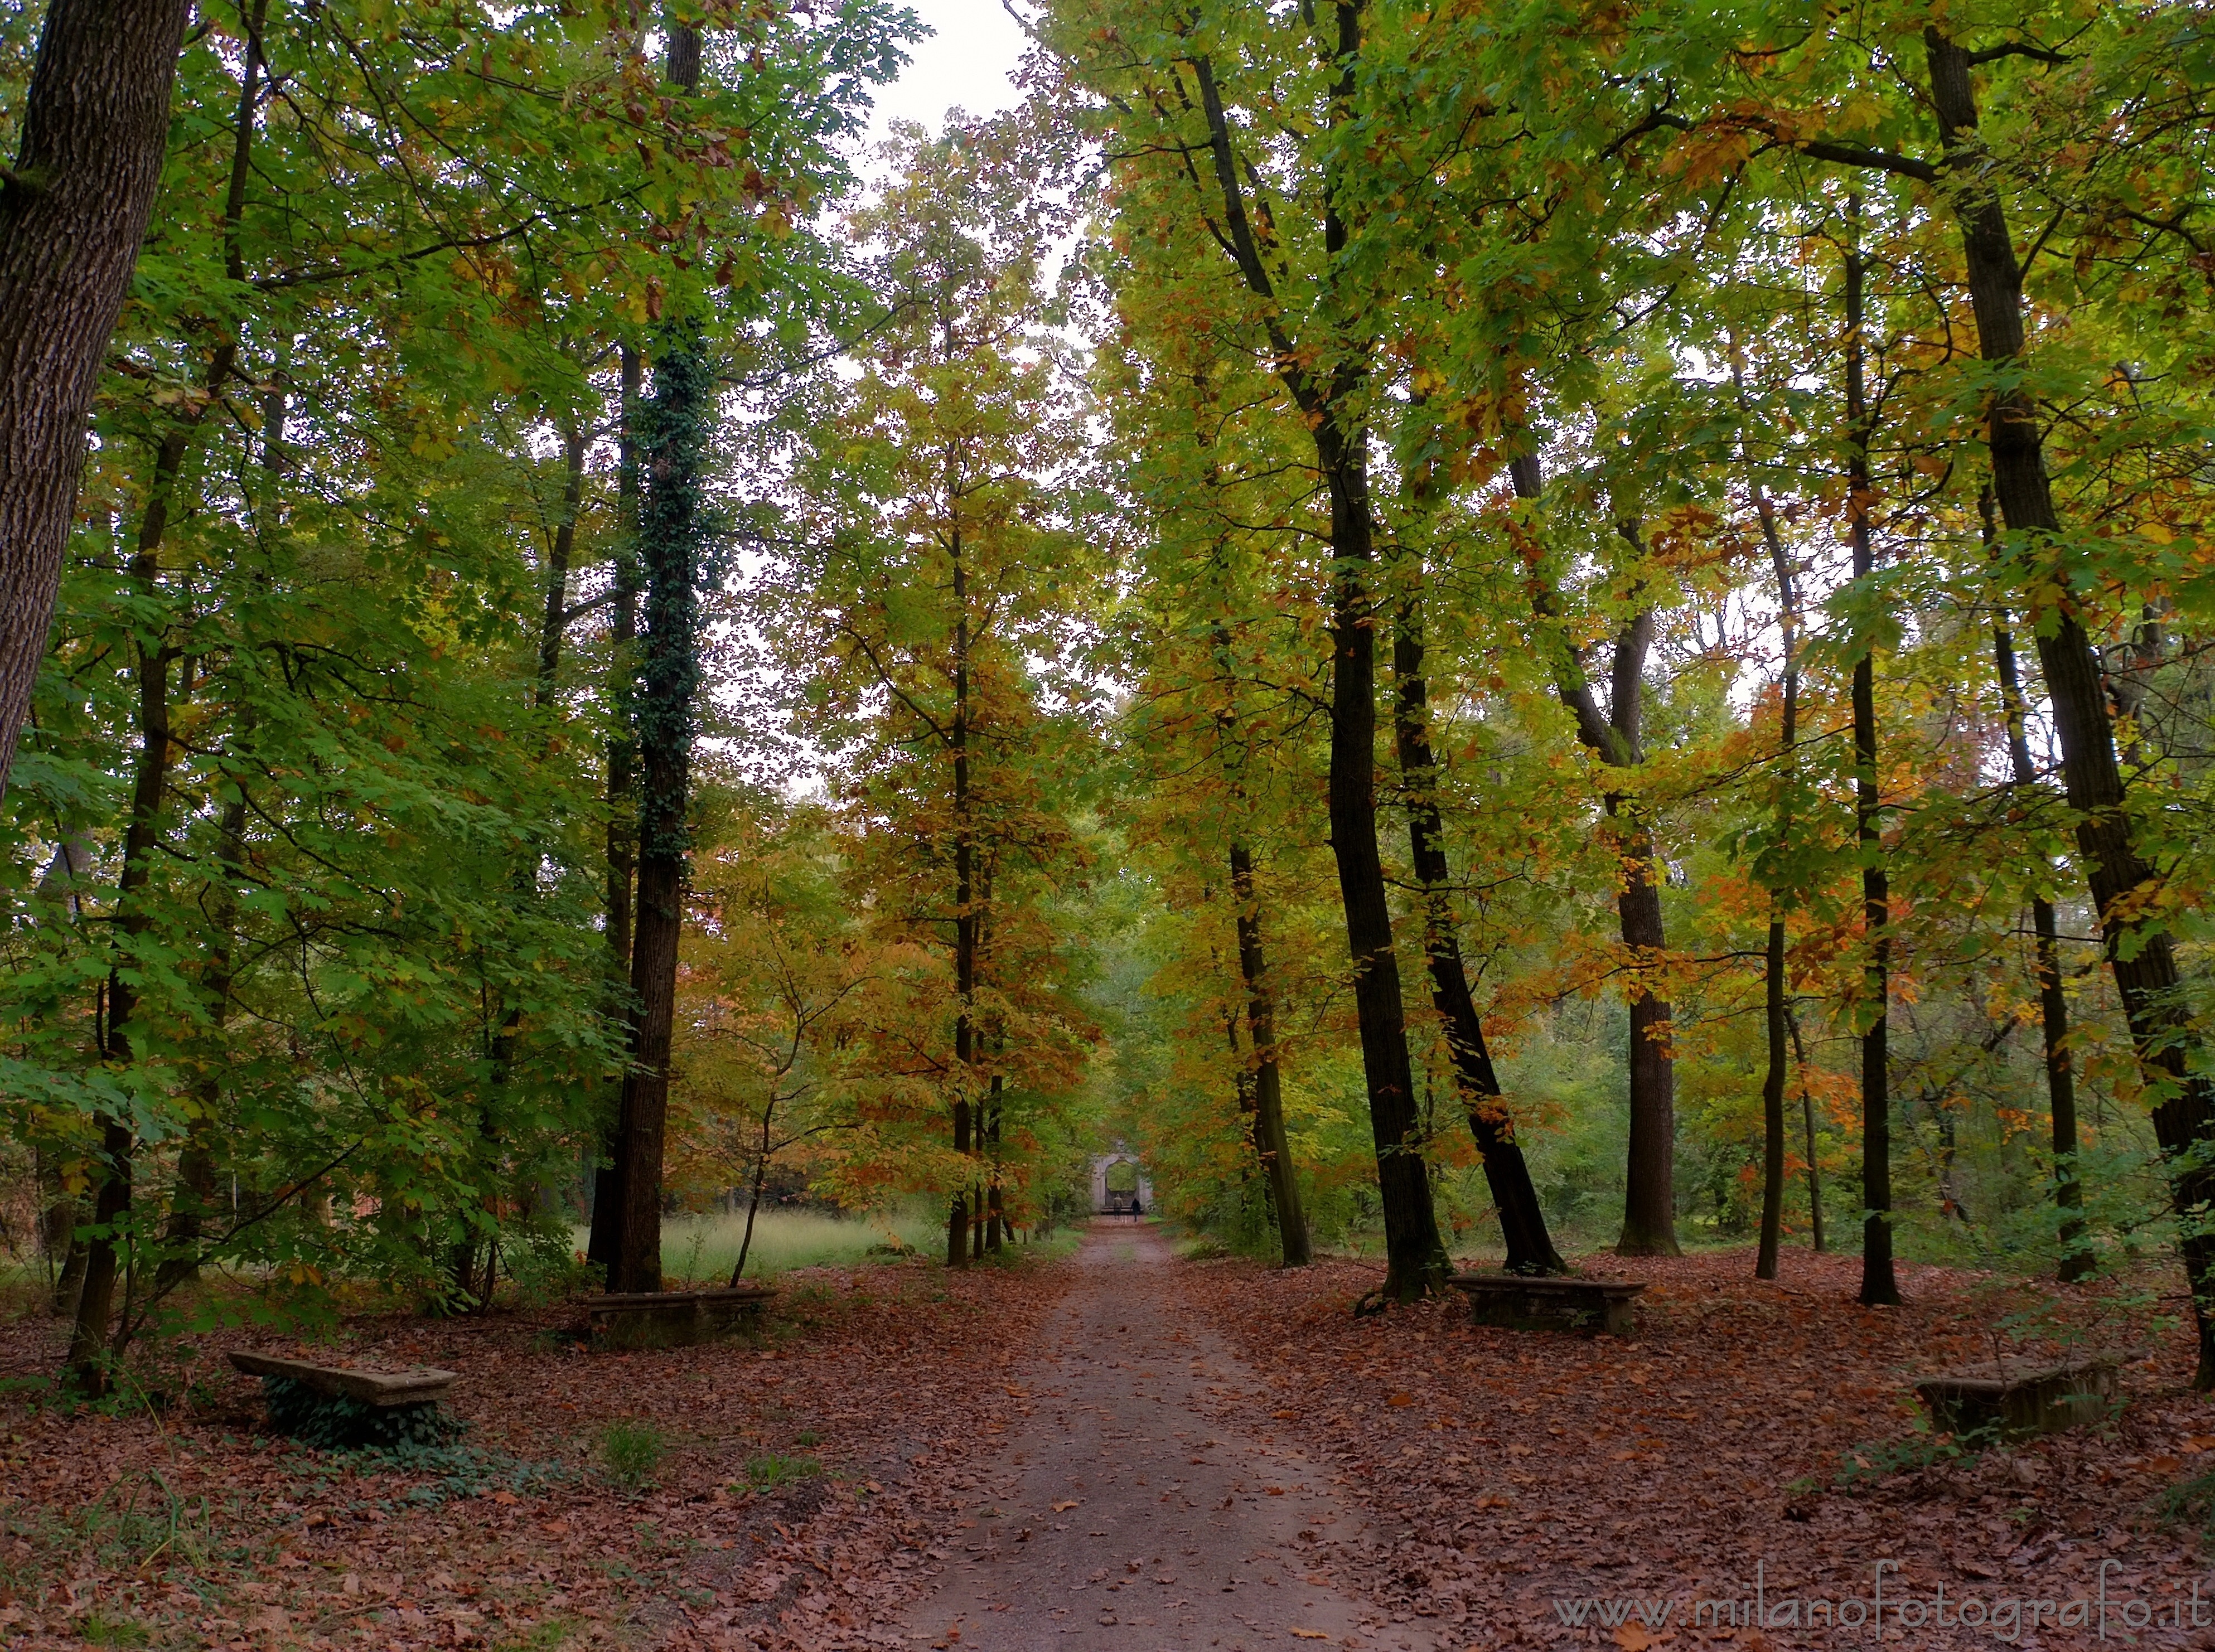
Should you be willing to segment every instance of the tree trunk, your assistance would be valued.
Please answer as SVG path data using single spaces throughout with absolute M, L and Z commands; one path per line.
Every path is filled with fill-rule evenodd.
M 1796 1018 L 1793 1015 L 1788 998 L 1784 1014 L 1792 1043 L 1795 1063 L 1801 1075 L 1801 1097 L 1810 1202 L 1811 1228 L 1811 1249 L 1819 1255 L 1827 1251 L 1817 1150 L 1818 1140 L 1812 1094 L 1806 1082 L 1807 1062 Z
M 992 1074 L 986 1107 L 987 1125 L 983 1143 L 989 1166 L 983 1233 L 984 1249 L 988 1253 L 1001 1249 L 1004 1205 L 998 1159 L 1004 1077 L 997 1071 Z
M 621 1183 L 618 1253 L 608 1282 L 614 1291 L 660 1290 L 662 1171 L 677 969 L 682 933 L 685 866 L 689 847 L 689 760 L 693 730 L 692 701 L 699 680 L 695 578 L 696 518 L 715 393 L 715 376 L 696 337 L 679 337 L 658 364 L 643 449 L 648 475 L 641 520 L 641 562 L 647 584 L 647 629 L 640 696 L 639 735 L 643 772 L 640 798 L 637 891 L 630 986 L 633 1000 L 629 1056 L 619 1117 Z
M 1450 1270 L 1433 1207 L 1406 1038 L 1403 1001 L 1377 829 L 1374 610 L 1367 587 L 1372 540 L 1365 463 L 1357 446 L 1327 418 L 1315 431 L 1315 449 L 1330 493 L 1334 556 L 1332 723 L 1328 782 L 1328 817 L 1353 973 L 1353 982 L 1385 1223 L 1387 1275 L 1380 1293 L 1386 1300 L 1411 1300 L 1440 1286 Z
M 2189 1229 L 2181 1245 L 2200 1351 L 2194 1386 L 2215 1387 L 2215 1238 L 2192 1230 L 2215 1195 L 2215 1175 L 2208 1167 L 2208 1138 L 2215 1135 L 2215 1097 L 2188 1060 L 2191 1030 L 2177 998 L 2177 960 L 2169 937 L 2131 910 L 2131 896 L 2158 877 L 2141 852 L 2122 805 L 2122 777 L 2096 656 L 2075 604 L 2064 600 L 2034 632 L 2062 755 L 2062 787 L 2077 819 L 2077 842 L 2108 963 L 2137 1055 L 2167 1094 L 2153 1112 L 2153 1135 L 2170 1163 L 2170 1196 Z M 2022 276 L 2003 202 L 1980 179 L 1984 163 L 1969 52 L 1935 25 L 1922 32 L 1948 173 L 1961 178 L 1956 204 L 1979 356 L 1991 364 L 2013 370 L 2022 358 Z M 1993 495 L 2008 525 L 2034 554 L 2049 549 L 2063 529 L 2048 480 L 2037 406 L 2016 382 L 1993 395 L 1986 425 Z M 2046 1081 L 2052 1103 L 2057 1199 L 2067 1208 L 2082 1197 L 2076 1181 L 2076 1080 L 2053 1031 L 2053 1013 L 2067 1020 L 2055 939 L 2051 962 L 2046 938 L 2053 915 L 2046 905 L 2046 928 L 2039 928 L 2040 1008 L 2046 1019 Z M 2064 1221 L 2061 1247 L 2065 1278 L 2080 1278 L 2092 1258 L 2073 1245 L 2083 1227 Z
M 2134 910 L 2139 891 L 2156 880 L 2123 808 L 2121 776 L 2092 642 L 2073 606 L 2063 603 L 2037 627 L 2038 648 L 2061 750 L 2065 796 L 2078 819 L 2077 839 L 2109 964 L 2138 1057 L 2168 1096 L 2152 1111 L 2157 1142 L 2171 1163 L 2171 1198 L 2187 1230 L 2179 1245 L 2192 1294 L 2199 1351 L 2196 1387 L 2215 1388 L 2215 1238 L 2198 1230 L 2215 1195 L 2215 1171 L 2208 1166 L 2210 1137 L 2215 1135 L 2215 1103 L 2206 1078 L 2191 1071 L 2194 1039 L 2177 989 L 2179 979 L 2171 937 Z M 1925 32 L 1934 105 L 1945 144 L 1947 168 L 1964 177 L 1957 207 L 1982 359 L 2003 368 L 2014 368 L 2024 349 L 2021 276 L 2002 202 L 1978 181 L 1982 156 L 1968 52 L 1933 26 Z M 2037 408 L 2018 386 L 1994 395 L 1987 427 L 1993 490 L 2008 527 L 2036 551 L 2049 548 L 2061 529 L 2045 470 Z
M 126 1065 L 132 1060 L 133 1021 L 139 1004 L 136 944 L 152 927 L 148 893 L 167 796 L 171 756 L 169 669 L 175 656 L 164 632 L 138 639 L 136 647 L 138 748 L 116 902 L 117 956 L 108 976 L 104 1060 Z M 68 1357 L 70 1382 L 89 1394 L 104 1394 L 109 1383 L 105 1348 L 126 1223 L 132 1206 L 133 1136 L 125 1121 L 103 1117 L 100 1189 Z M 154 479 L 130 572 L 133 585 L 150 603 L 159 601 L 159 554 L 180 470 L 190 444 L 193 420 L 180 423 L 165 436 L 156 453 Z M 217 359 L 226 370 L 232 352 L 227 344 L 217 351 Z
M 739 1287 L 749 1254 L 758 1209 L 764 1189 L 767 1163 L 770 1153 L 776 1096 L 773 1089 L 771 1098 L 764 1106 L 762 1119 L 762 1129 L 748 1203 L 746 1220 L 741 1246 L 728 1282 L 730 1288 Z
M 120 945 L 107 982 L 107 1062 L 127 1065 L 132 1059 L 133 1024 L 139 1001 L 135 945 L 151 927 L 148 889 L 163 813 L 171 757 L 168 674 L 173 654 L 162 636 L 138 644 L 137 662 L 139 746 L 117 897 L 117 927 Z M 67 1361 L 69 1381 L 86 1394 L 104 1394 L 110 1385 L 107 1344 L 121 1256 L 131 1245 L 126 1229 L 131 1215 L 135 1141 L 126 1121 L 107 1117 L 101 1119 L 101 1182 Z M 132 569 L 134 583 L 149 597 L 156 595 L 156 554 L 167 499 L 159 491 L 145 517 Z
M 677 970 L 682 935 L 686 864 L 690 845 L 689 768 L 694 728 L 693 701 L 700 680 L 696 578 L 697 518 L 719 387 L 696 323 L 671 327 L 639 443 L 646 471 L 640 537 L 647 622 L 639 698 L 638 737 L 642 762 L 629 1067 L 620 1106 L 621 1221 L 617 1256 L 609 1272 L 611 1290 L 651 1293 L 661 1289 L 662 1175 Z M 701 48 L 696 28 L 669 26 L 668 77 L 687 94 L 696 89 Z
M 77 1312 L 89 1251 L 87 1245 L 73 1236 L 82 1208 L 80 1202 L 71 1197 L 55 1207 L 66 1219 L 68 1226 L 60 1236 L 62 1263 L 55 1276 L 51 1307 L 55 1317 L 74 1319 Z
M 3 790 L 47 637 L 86 443 L 85 422 L 101 367 L 145 231 L 162 171 L 177 57 L 191 8 L 188 0 L 50 0 L 24 104 L 16 166 L 0 187 L 0 795 Z
M 1641 993 L 1629 1003 L 1629 1073 L 1630 1112 L 1624 1222 L 1617 1251 L 1622 1256 L 1674 1256 L 1681 1253 L 1673 1223 L 1673 1058 L 1668 1044 L 1672 1022 L 1672 1006 L 1649 991 Z M 1635 822 L 1622 841 L 1626 883 L 1618 902 L 1620 929 L 1625 945 L 1641 959 L 1658 958 L 1666 946 L 1658 885 L 1653 877 L 1654 850 L 1651 834 L 1641 823 Z
M 611 999 L 627 998 L 633 959 L 636 823 L 633 678 L 639 579 L 636 538 L 639 523 L 638 413 L 642 385 L 641 358 L 629 344 L 620 346 L 617 530 L 614 560 L 614 603 L 611 631 L 611 700 L 615 731 L 607 741 L 606 919 Z M 623 1080 L 616 1081 L 614 1116 L 608 1120 L 592 1171 L 592 1202 L 587 1259 L 611 1270 L 618 1251 L 623 1222 L 621 1111 Z
M 1764 1124 L 1763 1191 L 1757 1279 L 1777 1278 L 1786 1169 L 1785 1103 L 1789 1067 L 1786 963 L 1788 889 L 1773 888 L 1764 959 L 1764 988 L 1767 1063 L 1763 1092 Z M 1798 639 L 1800 615 L 1792 563 L 1776 526 L 1773 505 L 1758 480 L 1752 484 L 1752 499 L 1779 592 L 1782 645 L 1780 750 L 1785 767 L 1786 799 L 1777 810 L 1777 849 L 1781 855 L 1789 847 L 1792 829 L 1791 795 L 1797 780 L 1796 748 L 1799 681 Z M 1809 1134 L 1812 1171 L 1812 1116 Z
M 1246 994 L 1246 1017 L 1252 1052 L 1249 1069 L 1242 1070 L 1252 1108 L 1254 1144 L 1267 1181 L 1279 1235 L 1282 1265 L 1288 1267 L 1310 1265 L 1313 1255 L 1296 1167 L 1292 1157 L 1282 1109 L 1281 1080 L 1274 1030 L 1276 1000 L 1267 972 L 1252 856 L 1246 843 L 1234 840 L 1229 851 L 1241 974 Z
M 585 432 L 572 421 L 563 425 L 564 484 L 559 519 L 550 548 L 546 572 L 546 590 L 533 694 L 534 708 L 543 719 L 549 719 L 557 686 L 561 648 L 566 631 L 568 585 L 577 527 L 581 508 L 586 447 Z M 551 743 L 550 722 L 544 740 Z
M 1235 1006 L 1226 1006 L 1222 1012 L 1228 1049 L 1232 1058 L 1234 1092 L 1252 1160 L 1244 1169 L 1240 1182 L 1242 1214 L 1257 1183 L 1267 1228 L 1280 1233 L 1270 1177 L 1270 1155 L 1262 1136 L 1257 1103 L 1256 1070 L 1239 1037 L 1239 1013 Z
M 1674 1227 L 1673 1144 L 1673 1060 L 1668 1048 L 1671 1006 L 1635 982 L 1627 990 L 1630 1025 L 1628 1058 L 1630 1120 L 1626 1168 L 1625 1216 L 1617 1252 L 1624 1256 L 1681 1254 Z M 1642 669 L 1654 625 L 1651 610 L 1641 610 L 1617 635 L 1611 673 L 1614 702 L 1603 717 L 1577 650 L 1565 641 L 1549 651 L 1557 696 L 1573 716 L 1580 742 L 1604 765 L 1627 768 L 1642 762 Z M 1623 942 L 1639 963 L 1657 962 L 1666 948 L 1666 929 L 1653 871 L 1654 847 L 1650 829 L 1619 792 L 1611 790 L 1602 795 L 1624 872 L 1617 903 Z M 1510 461 L 1511 480 L 1519 499 L 1536 503 L 1543 493 L 1543 479 L 1537 454 L 1525 453 Z M 1559 622 L 1559 599 L 1533 571 L 1531 603 L 1541 621 Z M 1635 547 L 1639 543 L 1636 524 L 1626 521 L 1618 529 Z
M 1425 947 L 1433 1005 L 1445 1031 L 1463 1104 L 1501 1225 L 1508 1272 L 1535 1275 L 1566 1273 L 1568 1267 L 1551 1244 L 1542 1208 L 1488 1051 L 1460 947 L 1438 792 L 1437 762 L 1429 736 L 1425 646 L 1419 602 L 1411 595 L 1402 602 L 1394 632 L 1396 747 L 1406 798 L 1413 872 L 1421 892 Z
M 1787 1076 L 1784 1024 L 1786 1004 L 1786 927 L 1781 916 L 1773 916 L 1767 929 L 1764 959 L 1764 998 L 1767 1063 L 1763 1089 L 1764 1127 L 1763 1187 L 1756 1278 L 1774 1281 L 1778 1276 L 1786 1162 L 1784 1093 Z
M 1238 162 L 1211 59 L 1202 56 L 1192 63 L 1207 125 L 1214 181 L 1222 196 L 1228 248 L 1249 291 L 1273 309 L 1265 326 L 1280 376 L 1308 424 L 1330 504 L 1333 557 L 1331 734 L 1328 786 L 1329 823 L 1351 955 L 1353 988 L 1385 1226 L 1388 1275 L 1377 1295 L 1405 1301 L 1441 1285 L 1450 1268 L 1433 1207 L 1405 1034 L 1403 1003 L 1377 829 L 1374 610 L 1367 584 L 1373 564 L 1373 527 L 1366 473 L 1366 425 L 1350 418 L 1370 378 L 1365 345 L 1351 342 L 1368 323 L 1365 315 L 1332 318 L 1347 340 L 1327 377 L 1312 372 L 1274 315 L 1275 291 L 1245 206 Z M 1331 9 L 1336 39 L 1328 58 L 1339 70 L 1331 90 L 1330 122 L 1335 129 L 1353 118 L 1362 42 L 1359 0 L 1340 0 Z M 1335 176 L 1327 174 L 1322 191 L 1323 242 L 1334 270 L 1350 242 Z
M 1882 842 L 1872 646 L 1863 647 L 1855 663 L 1851 688 L 1856 778 L 1856 834 L 1862 866 L 1866 953 L 1862 1013 L 1873 1016 L 1861 1037 L 1863 1134 L 1863 1268 L 1859 1299 L 1863 1305 L 1896 1305 L 1901 1300 L 1894 1268 L 1890 1166 L 1890 1101 L 1888 1084 L 1888 886 Z M 1860 196 L 1848 198 L 1849 239 L 1845 268 L 1846 401 L 1850 497 L 1848 509 L 1855 579 L 1868 580 L 1874 571 L 1869 448 L 1872 431 L 1864 379 L 1863 260 L 1859 248 Z

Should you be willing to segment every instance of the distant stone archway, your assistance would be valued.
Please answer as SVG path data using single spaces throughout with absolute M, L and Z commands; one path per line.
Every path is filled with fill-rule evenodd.
M 1152 1186 L 1138 1157 L 1119 1141 L 1114 1152 L 1095 1156 L 1091 1162 L 1092 1207 L 1095 1214 L 1135 1214 L 1151 1208 L 1154 1201 Z

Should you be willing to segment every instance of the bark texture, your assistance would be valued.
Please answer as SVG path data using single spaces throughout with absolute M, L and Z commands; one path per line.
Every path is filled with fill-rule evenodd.
M 86 444 L 85 423 L 101 361 L 121 307 L 161 174 L 177 58 L 190 0 L 50 0 L 25 103 L 16 166 L 0 185 L 0 795 L 3 791 L 47 635 Z

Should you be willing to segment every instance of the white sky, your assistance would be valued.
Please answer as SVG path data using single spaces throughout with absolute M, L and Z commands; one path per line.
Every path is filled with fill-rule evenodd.
M 991 114 L 1013 105 L 1017 93 L 1008 77 L 1017 65 L 1026 45 L 1024 36 L 997 0 L 911 0 L 918 14 L 936 33 L 910 48 L 911 62 L 897 83 L 879 91 L 869 136 L 871 144 L 882 138 L 891 119 L 914 119 L 936 132 L 948 107 L 959 106 L 970 114 Z

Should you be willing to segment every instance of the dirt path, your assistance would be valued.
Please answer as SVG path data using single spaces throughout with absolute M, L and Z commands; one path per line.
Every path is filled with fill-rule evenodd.
M 1219 1648 L 1230 1652 L 1307 1644 L 1433 1652 L 1429 1635 L 1332 1586 L 1327 1547 L 1359 1540 L 1359 1520 L 1330 1496 L 1326 1478 L 1300 1451 L 1273 1443 L 1260 1398 L 1242 1428 L 1210 1413 L 1206 1391 L 1263 1392 L 1261 1382 L 1181 1298 L 1174 1259 L 1150 1227 L 1098 1224 L 1078 1257 L 1079 1278 L 1041 1337 L 1040 1365 L 1006 1379 L 1028 1389 L 1036 1412 L 991 1468 L 985 1498 L 961 1517 L 937 1588 L 906 1614 L 911 1640 L 965 1652 L 1153 1652 L 1163 1647 Z

